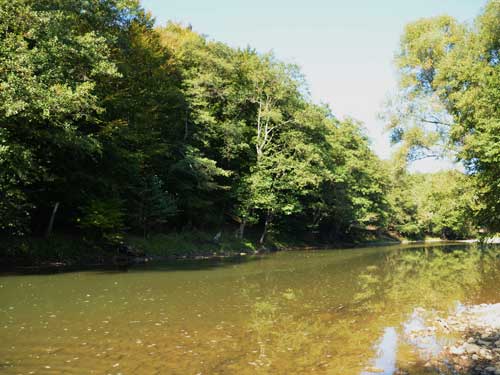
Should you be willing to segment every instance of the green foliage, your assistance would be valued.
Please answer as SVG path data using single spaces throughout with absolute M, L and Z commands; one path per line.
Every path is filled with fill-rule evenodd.
M 93 240 L 99 240 L 103 239 L 111 243 L 119 241 L 121 238 L 120 234 L 124 228 L 124 216 L 122 207 L 117 201 L 104 201 L 92 200 L 89 205 L 81 208 L 82 215 L 77 220 L 79 226 L 93 235 Z
M 388 197 L 391 207 L 389 220 L 390 228 L 405 237 L 412 239 L 423 239 L 425 235 L 444 239 L 461 239 L 468 238 L 477 234 L 472 219 L 472 211 L 474 195 L 470 186 L 471 182 L 466 175 L 456 171 L 447 171 L 431 174 L 416 174 L 396 173 L 392 180 L 393 182 Z
M 425 179 L 433 194 L 421 194 L 415 203 L 407 197 L 413 182 L 392 181 L 388 167 L 374 155 L 361 123 L 350 119 L 338 121 L 327 106 L 313 105 L 299 67 L 278 61 L 273 54 L 261 54 L 249 48 L 239 50 L 211 40 L 175 22 L 156 28 L 153 19 L 133 0 L 85 1 L 14 1 L 1 3 L 0 22 L 0 232 L 12 235 L 41 235 L 54 218 L 54 231 L 114 243 L 126 235 L 142 235 L 143 240 L 180 233 L 234 231 L 240 225 L 234 247 L 245 242 L 245 227 L 254 236 L 259 231 L 262 242 L 290 238 L 317 241 L 347 240 L 363 229 L 380 230 L 390 224 L 404 234 L 415 236 L 428 232 L 448 236 L 465 236 L 469 223 L 463 220 L 467 202 L 453 199 L 462 193 L 459 182 L 455 190 L 441 191 Z M 408 77 L 404 87 L 415 86 L 411 99 L 432 93 L 438 100 L 442 96 L 435 86 L 443 73 L 434 66 L 448 60 L 450 45 L 467 39 L 468 31 L 447 18 L 411 26 L 404 44 L 410 46 L 400 65 Z M 413 134 L 412 151 L 419 146 L 431 147 L 446 132 L 437 133 L 424 140 L 420 128 L 397 127 L 400 140 Z M 485 48 L 491 48 L 491 33 L 497 30 L 487 10 L 481 22 Z M 488 197 L 487 169 L 476 163 L 477 183 Z M 420 57 L 424 61 L 421 75 L 411 76 Z M 493 151 L 483 158 L 493 164 L 497 155 Z M 234 246 L 225 234 L 222 247 Z M 431 53 L 424 47 L 429 43 L 440 53 Z M 473 201 L 477 208 L 489 201 Z M 182 239 L 172 241 L 181 249 Z M 420 212 L 432 212 L 431 220 Z M 490 141 L 482 138 L 469 145 Z M 60 208 L 53 218 L 53 207 Z
M 83 10 L 68 2 L 14 1 L 2 3 L 0 14 L 0 138 L 2 150 L 0 158 L 2 165 L 0 190 L 9 200 L 2 208 L 2 227 L 9 226 L 10 232 L 25 233 L 37 224 L 26 225 L 26 217 L 48 216 L 47 209 L 53 201 L 64 200 L 63 207 L 72 205 L 75 213 L 77 197 L 82 195 L 77 189 L 86 185 L 89 172 L 84 166 L 101 155 L 102 147 L 96 135 L 104 127 L 100 117 L 105 109 L 101 105 L 98 88 L 101 81 L 119 77 L 116 66 L 111 59 L 111 44 L 108 39 L 109 35 L 100 32 L 110 19 L 105 16 L 116 17 L 120 12 L 112 7 L 111 2 L 107 5 L 109 13 L 92 24 L 87 24 L 84 17 L 78 17 Z M 79 4 L 93 15 L 103 6 L 94 2 Z
M 30 182 L 29 178 L 31 174 L 37 173 L 32 168 L 30 152 L 18 145 L 12 144 L 8 144 L 4 137 L 5 132 L 0 128 L 0 230 L 9 234 L 16 235 L 23 235 L 29 231 L 30 213 L 34 207 L 28 200 L 26 193 L 23 191 L 22 186 L 29 186 Z
M 220 255 L 237 255 L 241 252 L 247 252 L 251 254 L 255 251 L 254 245 L 249 241 L 235 238 L 231 233 L 223 233 L 219 242 L 213 241 L 213 234 L 197 231 L 184 231 L 182 232 L 176 232 L 152 234 L 146 238 L 143 237 L 131 236 L 126 237 L 127 242 L 136 248 L 145 251 L 148 255 L 155 256 L 177 258 L 186 257 Z
M 133 207 L 138 211 L 132 212 L 132 216 L 138 221 L 138 225 L 143 228 L 143 233 L 145 237 L 152 229 L 157 228 L 166 223 L 170 217 L 174 216 L 177 210 L 176 200 L 165 190 L 163 181 L 156 175 L 148 178 L 144 178 L 138 193 L 137 207 Z
M 389 111 L 389 127 L 393 132 L 393 139 L 402 144 L 401 152 L 410 160 L 429 155 L 438 155 L 449 149 L 466 167 L 473 180 L 477 199 L 474 213 L 479 224 L 494 231 L 500 229 L 500 162 L 500 61 L 500 29 L 498 21 L 500 17 L 500 1 L 490 0 L 472 26 L 464 25 L 447 16 L 420 20 L 408 25 L 402 38 L 400 52 L 396 60 L 401 76 L 401 97 Z

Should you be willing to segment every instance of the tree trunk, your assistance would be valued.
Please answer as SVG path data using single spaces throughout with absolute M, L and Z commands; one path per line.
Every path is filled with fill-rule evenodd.
M 259 240 L 259 244 L 263 245 L 264 241 L 267 231 L 270 220 L 270 213 L 268 212 L 266 216 L 266 219 L 264 224 L 264 228 L 261 236 Z
M 246 220 L 244 218 L 240 223 L 239 229 L 238 236 L 239 239 L 243 239 L 246 224 Z
M 53 229 L 54 219 L 55 221 L 55 216 L 57 212 L 60 202 L 56 202 L 54 205 L 50 219 L 45 233 L 45 237 L 48 238 L 51 234 Z

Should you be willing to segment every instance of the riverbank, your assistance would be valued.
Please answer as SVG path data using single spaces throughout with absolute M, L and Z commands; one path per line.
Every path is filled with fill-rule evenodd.
M 435 368 L 445 373 L 480 375 L 500 375 L 500 303 L 494 304 L 485 304 L 466 306 L 458 306 L 456 310 L 446 316 L 440 316 L 435 312 L 422 309 L 417 312 L 421 317 L 425 317 L 426 324 L 419 329 L 411 331 L 412 339 L 419 343 L 432 341 L 437 342 L 436 337 L 445 337 L 450 344 L 442 346 L 440 350 L 432 352 L 427 361 L 425 367 Z
M 287 237 L 270 237 L 265 244 L 259 244 L 257 235 L 242 239 L 236 238 L 233 233 L 213 233 L 198 231 L 187 231 L 153 235 L 146 238 L 132 235 L 125 236 L 119 244 L 108 245 L 78 237 L 65 235 L 54 235 L 47 239 L 26 237 L 14 239 L 1 239 L 0 244 L 0 268 L 5 271 L 21 268 L 28 270 L 44 269 L 48 271 L 62 269 L 84 269 L 100 267 L 125 267 L 135 264 L 153 261 L 162 261 L 215 259 L 264 254 L 270 252 L 292 250 L 314 250 L 393 245 L 404 243 L 412 244 L 433 243 L 438 241 L 404 241 L 389 233 L 372 233 L 358 234 L 347 239 L 330 242 L 310 241 Z
M 478 239 L 477 238 L 473 239 L 468 239 L 454 240 L 451 242 L 464 243 L 473 243 L 496 244 L 500 244 L 500 237 L 496 236 L 492 236 L 494 237 L 490 237 Z M 401 242 L 402 244 L 425 243 L 437 243 L 447 241 L 439 238 L 429 237 L 428 237 L 422 240 L 414 240 L 402 239 Z
M 466 371 L 471 374 L 489 374 L 500 375 L 500 303 L 488 305 L 486 304 L 467 307 L 452 315 L 445 319 L 440 319 L 438 322 L 444 330 L 451 331 L 455 331 L 461 333 L 461 339 L 454 345 L 446 348 L 441 356 L 440 360 L 444 360 L 448 363 L 457 371 Z
M 21 267 L 27 269 L 58 269 L 79 267 L 84 268 L 107 266 L 124 266 L 151 261 L 170 261 L 192 259 L 213 259 L 263 254 L 271 252 L 289 250 L 309 250 L 397 244 L 401 242 L 388 236 L 370 236 L 353 238 L 326 243 L 322 242 L 302 240 L 288 237 L 271 237 L 263 244 L 259 244 L 257 235 L 242 239 L 235 237 L 233 233 L 211 233 L 199 231 L 187 231 L 153 235 L 146 238 L 132 235 L 125 236 L 118 244 L 105 244 L 79 237 L 64 235 L 55 235 L 48 238 L 34 238 L 30 237 L 12 238 L 3 238 L 0 242 L 0 268 L 7 270 Z

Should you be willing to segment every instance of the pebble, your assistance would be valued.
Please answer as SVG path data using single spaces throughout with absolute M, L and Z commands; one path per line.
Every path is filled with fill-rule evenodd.
M 466 352 L 470 354 L 475 354 L 479 352 L 480 351 L 480 347 L 478 345 L 469 343 L 465 343 L 463 347 L 465 351 Z
M 458 347 L 452 346 L 450 349 L 450 353 L 454 355 L 460 355 L 464 354 L 465 351 L 463 347 Z
M 476 340 L 476 343 L 479 345 L 484 346 L 488 346 L 491 344 L 489 343 L 491 342 L 480 339 L 477 339 L 479 340 Z

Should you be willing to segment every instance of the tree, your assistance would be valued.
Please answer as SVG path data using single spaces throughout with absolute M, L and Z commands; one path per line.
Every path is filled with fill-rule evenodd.
M 143 236 L 146 237 L 150 232 L 152 228 L 160 229 L 159 227 L 167 223 L 168 219 L 175 215 L 177 208 L 175 199 L 165 190 L 163 181 L 156 175 L 143 178 L 140 187 L 138 188 L 137 201 L 134 206 L 135 212 L 135 217 L 138 222 L 138 226 L 143 228 Z
M 472 219 L 472 211 L 474 196 L 469 177 L 458 171 L 446 171 L 429 174 L 410 174 L 405 171 L 393 171 L 392 183 L 388 195 L 390 204 L 389 217 L 389 227 L 401 235 L 413 239 L 422 239 L 427 235 L 447 239 L 458 239 L 469 238 L 476 233 Z
M 468 227 L 460 194 L 465 195 L 458 176 L 452 190 L 438 190 L 439 178 L 409 177 L 402 172 L 408 159 L 425 156 L 428 150 L 437 150 L 436 141 L 451 148 L 445 140 L 458 134 L 455 125 L 443 124 L 459 117 L 438 89 L 445 62 L 471 32 L 449 18 L 421 23 L 410 30 L 403 44 L 409 46 L 401 56 L 401 67 L 408 79 L 396 117 L 393 134 L 395 140 L 406 142 L 394 181 L 390 182 L 391 171 L 373 152 L 362 124 L 352 119 L 338 120 L 327 106 L 313 104 L 298 66 L 281 62 L 272 54 L 261 54 L 250 48 L 237 49 L 211 39 L 174 22 L 157 28 L 153 19 L 135 0 L 80 1 L 76 0 L 15 1 L 0 8 L 0 231 L 14 235 L 60 232 L 114 243 L 128 233 L 150 234 L 178 230 L 234 230 L 239 223 L 238 236 L 243 237 L 247 226 L 254 225 L 262 244 L 284 236 L 330 241 L 355 238 L 360 229 L 380 229 L 388 225 L 405 234 L 440 233 L 446 236 L 461 237 Z M 484 165 L 476 163 L 471 171 L 478 182 L 492 180 Z M 465 155 L 466 144 L 479 152 L 479 143 L 463 143 L 459 156 Z M 429 203 L 444 200 L 443 211 L 433 210 Z M 425 184 L 427 190 L 419 192 L 412 187 L 415 182 Z M 412 69 L 421 60 L 425 67 Z M 481 21 L 493 28 L 493 21 Z M 445 214 L 455 209 L 457 216 Z
M 410 110 L 402 110 L 403 116 L 396 115 L 390 125 L 395 140 L 404 144 L 403 149 L 410 159 L 415 157 L 415 151 L 420 152 L 440 144 L 455 151 L 457 159 L 462 161 L 475 182 L 478 199 L 476 215 L 477 221 L 493 230 L 500 230 L 500 199 L 498 187 L 500 183 L 500 145 L 498 137 L 500 129 L 500 86 L 499 41 L 500 29 L 498 22 L 500 15 L 500 2 L 491 0 L 476 19 L 473 26 L 462 25 L 449 16 L 421 20 L 408 25 L 402 38 L 400 52 L 396 60 L 401 76 L 401 88 L 404 94 L 404 106 Z M 421 110 L 421 102 L 428 103 L 434 101 L 438 110 L 434 108 Z
M 249 117 L 246 125 L 254 128 L 252 142 L 255 148 L 255 163 L 241 185 L 248 189 L 239 189 L 244 198 L 241 199 L 237 211 L 246 216 L 240 217 L 240 235 L 243 235 L 244 226 L 254 212 L 261 212 L 264 217 L 264 228 L 259 241 L 263 242 L 269 226 L 278 212 L 289 214 L 298 206 L 290 201 L 292 197 L 277 193 L 280 189 L 277 184 L 282 184 L 288 176 L 285 169 L 286 161 L 283 156 L 279 138 L 286 132 L 287 125 L 292 125 L 294 113 L 301 106 L 299 90 L 301 83 L 296 67 L 277 62 L 272 55 L 266 55 L 260 56 L 251 51 L 244 51 L 240 56 L 240 64 L 244 76 L 243 103 L 254 110 L 253 118 Z
M 67 195 L 74 180 L 68 176 L 87 161 L 98 156 L 102 150 L 95 134 L 104 127 L 99 118 L 103 111 L 96 88 L 101 80 L 119 76 L 116 66 L 110 58 L 111 52 L 105 38 L 87 24 L 77 22 L 75 4 L 38 1 L 3 2 L 0 12 L 0 83 L 0 141 L 3 146 L 1 152 L 0 193 L 10 201 L 2 209 L 2 221 L 13 231 L 26 233 L 29 229 L 24 219 L 33 214 L 33 209 L 52 208 L 61 198 Z M 93 13 L 98 5 L 93 3 L 88 5 Z

